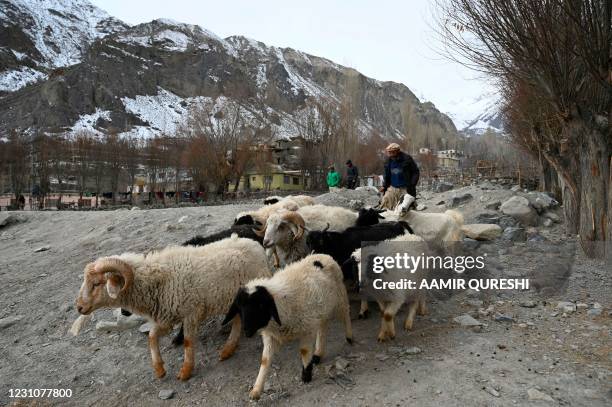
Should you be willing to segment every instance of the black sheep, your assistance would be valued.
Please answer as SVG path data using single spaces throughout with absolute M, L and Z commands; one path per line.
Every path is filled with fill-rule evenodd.
M 414 234 L 408 223 L 399 221 L 401 222 L 388 222 L 367 226 L 356 226 L 348 228 L 344 231 L 340 232 L 325 231 L 310 231 L 307 237 L 307 242 L 308 248 L 316 253 L 327 254 L 333 257 L 336 262 L 342 266 L 342 270 L 345 278 L 354 280 L 356 279 L 352 267 L 344 264 L 355 250 L 361 247 L 363 242 L 377 242 L 393 238 L 407 233 Z
M 355 226 L 366 226 L 371 225 L 378 224 L 380 219 L 385 219 L 381 214 L 380 216 L 380 211 L 372 208 L 366 209 L 360 209 L 358 213 L 358 217 L 356 221 Z
M 198 235 L 183 243 L 183 246 L 201 246 L 231 237 L 234 233 L 238 235 L 238 237 L 251 239 L 256 241 L 261 244 L 263 244 L 263 237 L 258 236 L 253 230 L 254 226 L 252 225 L 233 225 L 229 228 L 205 237 Z

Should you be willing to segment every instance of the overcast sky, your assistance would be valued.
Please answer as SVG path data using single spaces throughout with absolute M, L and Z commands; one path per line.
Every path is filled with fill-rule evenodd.
M 461 110 L 465 104 L 483 93 L 486 85 L 482 78 L 458 64 L 450 62 L 435 52 L 440 45 L 434 32 L 434 0 L 312 0 L 300 2 L 273 0 L 107 0 L 90 0 L 112 15 L 130 24 L 146 22 L 156 18 L 169 18 L 177 21 L 199 25 L 221 36 L 242 35 L 276 46 L 294 48 L 350 66 L 370 77 L 404 83 L 421 99 L 432 101 L 440 110 L 461 116 L 467 113 Z

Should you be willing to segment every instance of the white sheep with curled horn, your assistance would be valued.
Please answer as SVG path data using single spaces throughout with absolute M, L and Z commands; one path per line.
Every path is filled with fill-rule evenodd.
M 229 238 L 203 246 L 172 246 L 157 252 L 145 254 L 126 253 L 118 256 L 104 257 L 86 265 L 83 282 L 76 300 L 77 309 L 80 314 L 87 315 L 100 308 L 121 308 L 145 317 L 154 324 L 149 333 L 149 346 L 155 375 L 159 378 L 164 377 L 166 373 L 159 349 L 159 337 L 168 333 L 175 325 L 182 323 L 184 331 L 184 362 L 177 378 L 184 381 L 190 378 L 195 364 L 195 348 L 200 324 L 207 318 L 226 314 L 238 289 L 252 279 L 271 276 L 263 248 L 255 240 L 240 238 L 234 235 Z M 220 353 L 220 360 L 228 358 L 235 352 L 240 334 L 241 322 L 238 316 L 232 322 L 232 329 L 228 339 Z
M 308 248 L 305 237 L 306 228 L 304 220 L 297 212 L 290 211 L 273 214 L 269 217 L 265 225 L 260 229 L 254 229 L 255 233 L 263 238 L 263 246 L 267 249 L 274 248 L 275 252 L 278 257 L 278 264 L 275 266 L 284 266 L 302 258 L 308 254 Z

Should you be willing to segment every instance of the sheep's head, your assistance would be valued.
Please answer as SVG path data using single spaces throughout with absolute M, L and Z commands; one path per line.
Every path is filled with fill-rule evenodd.
M 372 208 L 363 208 L 359 210 L 358 217 L 356 222 L 356 226 L 368 226 L 378 224 L 380 219 L 385 219 L 380 213 L 380 211 Z
M 267 248 L 283 243 L 288 244 L 289 242 L 298 240 L 302 238 L 305 231 L 305 223 L 303 218 L 298 213 L 291 211 L 287 212 L 281 213 L 276 213 L 269 216 L 264 227 L 258 230 L 254 229 L 254 231 L 259 237 L 263 236 L 263 246 Z
M 274 298 L 264 286 L 257 286 L 256 287 L 242 288 L 239 290 L 222 324 L 226 324 L 233 319 L 236 315 L 240 315 L 246 337 L 251 337 L 259 330 L 266 327 L 271 319 L 274 319 L 279 326 L 281 322 Z
M 411 195 L 407 193 L 403 197 L 401 202 L 397 207 L 395 212 L 401 216 L 407 213 L 412 209 L 416 209 L 416 198 Z
M 328 232 L 330 225 L 328 223 L 325 229 L 321 231 L 311 231 L 308 235 L 306 241 L 308 248 L 316 253 L 329 254 L 331 248 L 337 245 L 338 236 L 338 232 Z
M 133 271 L 129 264 L 117 258 L 102 258 L 93 263 L 87 264 L 84 271 L 84 280 L 80 289 L 79 294 L 76 300 L 76 306 L 79 313 L 86 315 L 100 308 L 114 306 L 118 303 L 117 299 L 126 289 L 131 286 L 133 279 Z

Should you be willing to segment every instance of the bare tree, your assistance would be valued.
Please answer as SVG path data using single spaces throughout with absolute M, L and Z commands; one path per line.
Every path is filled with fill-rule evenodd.
M 196 157 L 192 152 L 189 157 L 194 177 L 204 177 L 208 183 L 213 185 L 219 195 L 226 191 L 232 179 L 236 182 L 234 187 L 236 191 L 240 179 L 255 154 L 251 148 L 256 141 L 255 132 L 247 127 L 244 121 L 244 110 L 238 103 L 230 101 L 226 103 L 222 110 L 213 113 L 210 106 L 204 103 L 193 106 L 188 119 L 187 125 L 192 145 L 202 156 Z
M 125 136 L 124 142 L 125 152 L 123 163 L 125 169 L 127 173 L 130 196 L 130 204 L 134 204 L 134 188 L 136 184 L 136 176 L 137 176 L 142 164 L 142 153 L 139 139 L 133 136 Z
M 98 208 L 100 203 L 100 195 L 101 195 L 107 168 L 107 164 L 106 160 L 107 156 L 105 143 L 99 139 L 92 139 L 90 154 L 91 166 L 91 176 L 94 182 L 95 194 L 95 207 Z
M 33 136 L 32 143 L 32 175 L 33 194 L 37 200 L 37 205 L 39 209 L 43 209 L 45 200 L 51 189 L 50 178 L 51 168 L 50 170 L 51 153 L 52 147 L 50 137 L 44 134 L 37 133 Z
M 9 133 L 6 148 L 5 157 L 2 157 L 2 161 L 5 163 L 9 176 L 11 189 L 17 200 L 27 188 L 27 181 L 29 173 L 29 144 L 27 138 L 17 130 L 14 130 Z
M 117 204 L 117 197 L 119 189 L 119 181 L 126 151 L 126 143 L 119 136 L 116 130 L 113 129 L 105 134 L 103 140 L 104 156 L 104 160 L 106 164 L 106 173 L 109 180 L 112 197 L 112 203 Z
M 49 162 L 50 175 L 55 179 L 57 186 L 56 190 L 58 198 L 56 203 L 57 209 L 61 209 L 65 182 L 70 174 L 70 150 L 68 141 L 62 135 L 57 135 L 53 136 L 48 136 L 48 142 L 50 147 Z
M 77 181 L 77 186 L 79 194 L 79 201 L 78 205 L 81 206 L 82 204 L 83 197 L 87 189 L 87 184 L 92 172 L 92 160 L 93 156 L 92 151 L 94 143 L 93 134 L 87 131 L 80 131 L 74 135 L 72 144 L 73 150 L 72 156 L 73 155 L 75 162 L 75 167 L 74 169 Z
M 612 240 L 612 193 L 610 189 L 612 98 L 611 58 L 612 52 L 612 3 L 604 0 L 449 0 L 439 3 L 441 14 L 439 27 L 448 46 L 448 55 L 492 76 L 514 90 L 524 83 L 551 116 L 540 118 L 539 123 L 556 122 L 559 132 L 543 132 L 537 124 L 533 129 L 533 136 L 542 143 L 542 148 L 538 151 L 558 173 L 563 183 L 563 196 L 565 217 L 570 232 L 578 231 L 583 248 L 588 256 L 599 257 L 604 255 L 605 245 L 591 242 Z
M 157 191 L 158 179 L 162 170 L 161 161 L 162 150 L 160 138 L 157 136 L 147 140 L 144 155 L 144 162 L 146 169 L 150 194 L 153 200 L 158 200 L 156 195 Z

